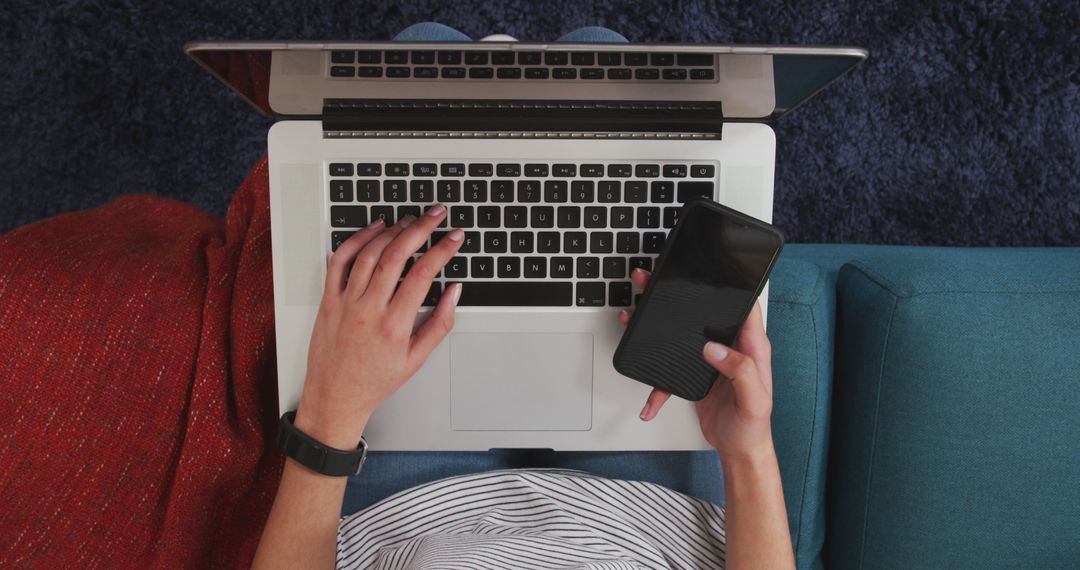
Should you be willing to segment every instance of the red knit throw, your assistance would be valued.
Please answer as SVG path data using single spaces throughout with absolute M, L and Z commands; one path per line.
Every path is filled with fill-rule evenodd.
M 267 163 L 263 158 L 236 193 L 224 222 L 184 203 L 143 195 L 128 196 L 96 209 L 65 214 L 23 227 L 0 237 L 0 567 L 248 567 L 278 483 L 283 459 L 275 451 L 276 395 Z

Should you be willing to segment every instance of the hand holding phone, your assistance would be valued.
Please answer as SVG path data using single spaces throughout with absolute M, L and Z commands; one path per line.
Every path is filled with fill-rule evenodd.
M 779 231 L 770 225 L 708 200 L 701 199 L 688 203 L 680 212 L 680 220 L 669 236 L 667 246 L 658 260 L 656 272 L 645 288 L 642 298 L 615 353 L 613 364 L 621 374 L 689 400 L 701 400 L 709 391 L 717 375 L 717 370 L 702 358 L 702 350 L 708 340 L 731 347 L 763 287 L 782 247 L 783 239 Z

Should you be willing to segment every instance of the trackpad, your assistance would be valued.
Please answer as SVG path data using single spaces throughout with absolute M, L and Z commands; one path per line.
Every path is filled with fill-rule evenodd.
M 450 336 L 451 366 L 451 415 L 453 430 L 589 430 L 591 426 L 593 358 L 593 337 L 587 333 L 457 333 Z

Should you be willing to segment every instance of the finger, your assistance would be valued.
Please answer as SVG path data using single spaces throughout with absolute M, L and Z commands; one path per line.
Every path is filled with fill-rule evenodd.
M 651 276 L 650 272 L 640 268 L 636 268 L 631 273 L 631 279 L 634 285 L 641 289 L 645 288 Z
M 753 359 L 761 374 L 761 379 L 771 394 L 772 390 L 771 381 L 771 344 L 766 335 L 764 327 L 760 302 L 756 302 L 744 324 L 735 343 L 735 348 L 739 351 Z
M 385 248 L 374 269 L 365 297 L 373 302 L 384 304 L 388 303 L 393 295 L 404 270 L 407 260 L 418 251 L 445 217 L 447 208 L 437 204 L 430 208 L 403 231 Z
M 645 404 L 639 416 L 644 421 L 649 421 L 656 417 L 661 408 L 670 397 L 670 393 L 663 390 L 654 388 L 649 395 Z
M 629 309 L 621 309 L 618 314 L 618 318 L 621 324 L 628 325 L 632 317 L 633 312 Z
M 457 253 L 463 242 L 464 232 L 460 229 L 454 229 L 434 245 L 412 265 L 405 279 L 394 294 L 390 304 L 390 318 L 398 318 L 404 321 L 412 320 L 428 293 L 435 277 L 447 264 L 452 257 Z
M 377 219 L 366 227 L 356 232 L 342 243 L 331 256 L 327 268 L 325 287 L 325 294 L 339 294 L 345 290 L 345 279 L 352 263 L 364 246 L 385 229 L 385 225 L 382 219 Z
M 411 369 L 415 370 L 419 368 L 431 353 L 453 328 L 456 306 L 460 298 L 462 283 L 456 283 L 449 286 L 442 296 L 428 319 L 421 324 L 413 335 L 409 356 Z
M 406 216 L 396 224 L 379 233 L 364 246 L 354 260 L 348 279 L 345 291 L 350 299 L 357 300 L 365 294 L 373 272 L 384 250 L 400 232 L 412 222 L 411 216 Z
M 753 359 L 748 356 L 716 342 L 707 342 L 703 350 L 704 359 L 722 375 L 730 381 L 735 393 L 735 406 L 749 413 L 755 417 L 767 416 L 771 413 L 772 397 L 761 381 L 757 367 Z

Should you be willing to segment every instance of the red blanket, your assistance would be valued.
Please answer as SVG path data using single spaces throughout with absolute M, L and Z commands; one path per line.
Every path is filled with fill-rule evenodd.
M 236 193 L 224 222 L 185 204 L 146 195 L 127 196 L 97 209 L 65 214 L 14 230 L 0 238 L 0 561 L 0 567 L 248 567 L 275 493 L 283 461 L 275 449 L 276 400 L 267 168 L 264 158 Z

